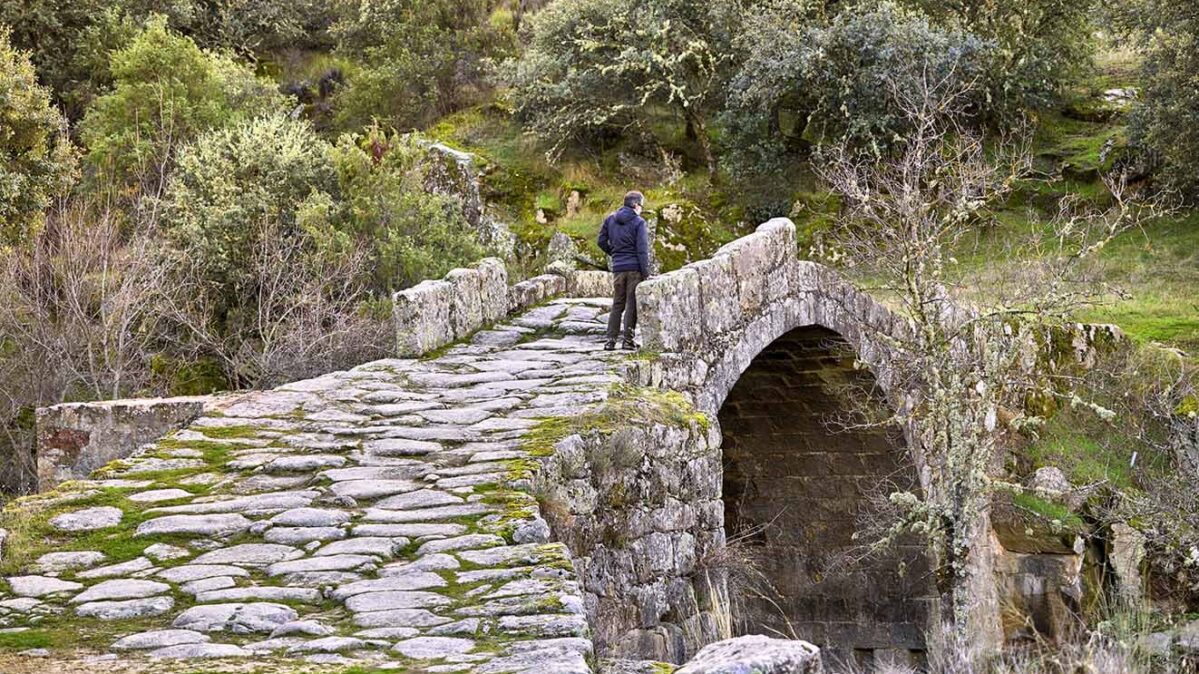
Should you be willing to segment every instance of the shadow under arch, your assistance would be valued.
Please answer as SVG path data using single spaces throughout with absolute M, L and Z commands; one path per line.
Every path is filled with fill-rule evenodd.
M 788 329 L 758 351 L 732 382 L 725 395 L 714 397 L 722 438 L 724 520 L 726 536 L 757 562 L 763 578 L 740 585 L 730 578 L 736 629 L 741 633 L 773 634 L 804 639 L 823 647 L 826 660 L 866 667 L 886 663 L 919 665 L 923 658 L 925 636 L 936 595 L 923 548 L 917 544 L 901 545 L 886 553 L 859 559 L 860 543 L 852 537 L 870 511 L 871 496 L 894 486 L 905 489 L 919 488 L 902 431 L 836 425 L 865 413 L 871 406 L 883 413 L 888 403 L 870 370 L 855 367 L 855 350 L 840 333 L 814 323 Z

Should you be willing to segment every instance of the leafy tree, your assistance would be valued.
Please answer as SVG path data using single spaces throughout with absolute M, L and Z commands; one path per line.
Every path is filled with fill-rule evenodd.
M 1199 200 L 1199 5 L 1161 0 L 1135 0 L 1114 8 L 1117 26 L 1136 39 L 1138 45 L 1147 55 L 1144 65 L 1145 86 L 1130 126 L 1133 142 L 1152 151 L 1164 169 L 1160 174 L 1163 183 L 1193 200 Z
M 44 222 L 44 213 L 53 196 L 64 193 L 76 177 L 77 160 L 75 151 L 66 134 L 66 122 L 59 111 L 51 104 L 49 92 L 37 84 L 34 69 L 28 57 L 11 46 L 7 32 L 0 29 L 0 247 L 20 245 L 28 240 Z
M 257 79 L 249 70 L 223 55 L 203 51 L 190 39 L 169 29 L 164 18 L 156 17 L 125 47 L 112 55 L 111 70 L 116 84 L 111 92 L 97 99 L 81 123 L 81 134 L 88 151 L 87 160 L 105 178 L 136 193 L 155 195 L 163 186 L 174 159 L 176 148 L 203 132 L 283 107 L 285 99 L 268 83 Z
M 926 76 L 967 85 L 981 81 L 991 53 L 986 43 L 969 34 L 938 28 L 923 14 L 888 2 L 871 9 L 849 8 L 826 22 L 824 4 L 795 0 L 767 3 L 758 14 L 749 19 L 740 43 L 746 58 L 731 83 L 725 121 L 731 163 L 735 169 L 755 173 L 775 172 L 798 151 L 814 140 L 843 142 L 881 155 L 907 132 L 911 118 L 896 107 L 896 98 L 886 90 L 908 88 Z M 959 101 L 977 110 L 985 104 L 981 85 L 973 100 Z
M 568 143 L 607 129 L 648 128 L 652 115 L 663 108 L 683 118 L 690 136 L 698 142 L 710 172 L 717 168 L 709 139 L 709 121 L 718 104 L 722 86 L 732 62 L 732 43 L 738 11 L 735 3 L 725 0 L 705 4 L 680 0 L 583 0 L 554 3 L 529 19 L 532 37 L 525 54 L 513 66 L 510 74 L 518 114 L 534 132 L 550 141 L 556 153 Z
M 491 89 L 488 79 L 490 59 L 509 54 L 514 47 L 514 36 L 508 27 L 491 23 L 490 16 L 500 3 L 495 0 L 338 0 L 335 5 L 337 19 L 331 29 L 339 52 L 360 62 L 362 67 L 350 73 L 348 86 L 336 99 L 341 126 L 348 129 L 359 129 L 375 120 L 398 129 L 423 127 L 438 117 L 477 102 Z
M 939 24 L 949 29 L 968 32 L 995 45 L 994 57 L 990 65 L 987 78 L 990 100 L 984 111 L 998 121 L 1025 110 L 1047 107 L 1055 103 L 1064 84 L 1088 63 L 1092 50 L 1091 31 L 1094 0 L 1023 0 L 1017 3 L 1006 0 L 906 0 L 909 4 L 923 10 Z

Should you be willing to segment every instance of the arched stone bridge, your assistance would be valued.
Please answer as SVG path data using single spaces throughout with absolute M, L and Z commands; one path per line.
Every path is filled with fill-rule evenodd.
M 607 275 L 591 273 L 540 277 L 509 287 L 503 265 L 487 261 L 396 295 L 398 357 L 259 392 L 193 406 L 191 422 L 89 475 L 9 506 L 9 521 L 21 521 L 3 544 L 0 643 L 49 649 L 11 660 L 18 671 L 168 671 L 172 663 L 210 657 L 260 662 L 303 660 L 339 672 L 352 665 L 430 672 L 591 672 L 606 658 L 684 662 L 702 645 L 736 633 L 754 632 L 804 638 L 840 658 L 919 660 L 931 594 L 919 549 L 900 549 L 890 559 L 851 564 L 855 520 L 872 488 L 915 479 L 902 437 L 875 433 L 831 433 L 827 423 L 849 390 L 879 391 L 879 405 L 890 395 L 885 349 L 870 335 L 900 327 L 890 312 L 822 266 L 797 260 L 793 224 L 776 219 L 701 262 L 647 281 L 638 290 L 645 351 L 634 355 L 601 351 Z M 151 429 L 154 404 L 53 407 L 39 418 L 44 486 L 88 472 L 138 435 L 119 432 L 125 413 Z M 747 573 L 737 558 L 760 559 L 760 573 Z

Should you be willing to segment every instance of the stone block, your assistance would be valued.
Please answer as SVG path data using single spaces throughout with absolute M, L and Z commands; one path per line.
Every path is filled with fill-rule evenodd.
M 451 286 L 450 305 L 450 313 L 449 317 L 454 340 L 461 339 L 483 326 L 483 314 L 480 272 L 476 269 L 454 269 L 447 274 L 443 280 Z
M 641 323 L 643 347 L 651 351 L 678 352 L 699 350 L 703 345 L 703 333 L 700 300 L 700 277 L 694 268 L 685 268 L 642 282 L 637 289 L 638 312 Z
M 743 672 L 756 672 L 760 674 L 820 674 L 822 667 L 820 649 L 806 641 L 777 639 L 760 635 L 748 635 L 710 644 L 699 651 L 693 659 L 677 670 L 675 674 L 739 674 Z
M 612 276 L 609 272 L 596 270 L 576 270 L 568 277 L 567 294 L 572 297 L 609 297 L 613 295 Z
M 397 292 L 393 297 L 393 309 L 397 338 L 397 356 L 402 357 L 418 357 L 453 341 L 453 328 L 450 316 L 454 287 L 446 281 L 432 280 L 423 282 L 411 288 Z
M 511 287 L 509 295 L 509 312 L 514 313 L 522 311 L 553 297 L 563 294 L 566 290 L 566 279 L 560 275 L 552 274 L 544 274 L 521 282 Z
M 38 409 L 36 413 L 38 484 L 39 491 L 46 491 L 67 480 L 86 478 L 95 470 L 114 460 L 127 457 L 139 446 L 153 441 L 201 416 L 205 411 L 220 408 L 223 403 L 233 401 L 237 396 L 192 396 L 184 397 L 120 400 L 89 403 L 68 403 Z
M 474 265 L 480 275 L 480 299 L 484 323 L 493 323 L 507 316 L 508 308 L 508 274 L 503 261 L 497 258 L 485 258 Z
M 722 255 L 691 264 L 684 268 L 693 269 L 699 277 L 701 314 L 703 329 L 709 337 L 726 333 L 738 328 L 745 322 L 745 318 L 736 303 L 729 301 L 737 292 L 736 280 L 732 268 L 733 262 L 731 257 Z

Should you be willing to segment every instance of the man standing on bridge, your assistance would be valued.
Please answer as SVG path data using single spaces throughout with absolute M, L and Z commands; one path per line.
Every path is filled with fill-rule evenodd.
M 614 281 L 614 295 L 608 323 L 605 350 L 614 350 L 621 331 L 622 314 L 624 323 L 623 349 L 634 351 L 637 347 L 633 337 L 637 321 L 637 312 L 635 291 L 639 283 L 650 275 L 647 223 L 640 215 L 644 204 L 644 195 L 637 191 L 630 191 L 625 195 L 622 207 L 607 217 L 603 223 L 598 238 L 598 246 L 612 258 L 612 269 Z

